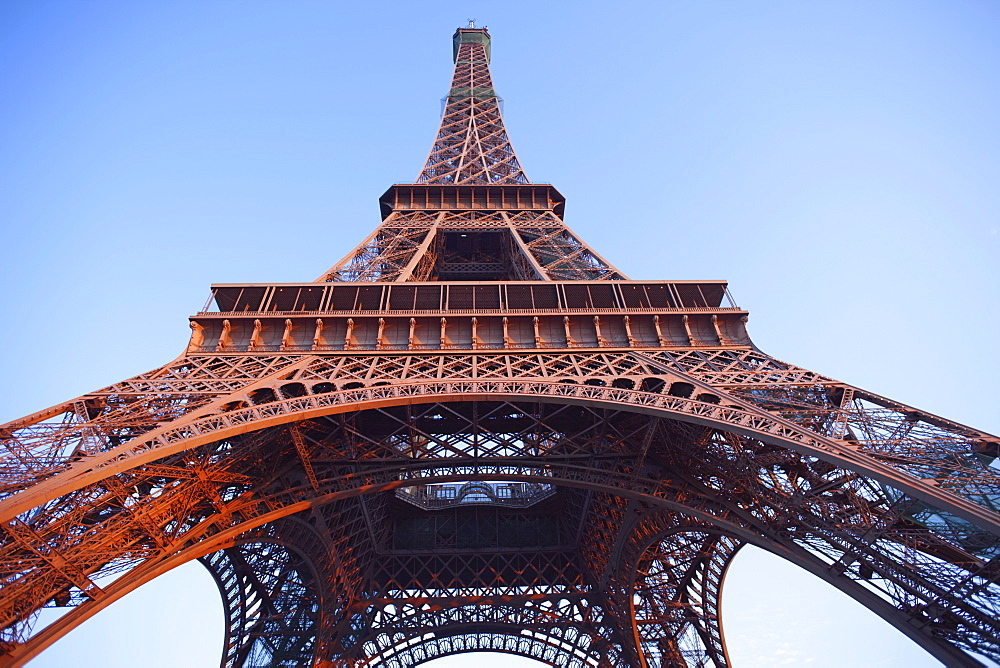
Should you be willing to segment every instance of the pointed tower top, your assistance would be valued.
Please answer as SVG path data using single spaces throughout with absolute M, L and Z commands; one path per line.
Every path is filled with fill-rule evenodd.
M 488 184 L 525 184 L 529 182 L 521 167 L 505 130 L 500 109 L 500 101 L 493 86 L 489 68 L 491 41 L 487 28 L 458 28 L 453 36 L 453 54 L 455 69 L 440 127 L 426 163 L 417 179 L 418 183 L 459 185 Z
M 350 253 L 316 280 L 320 282 L 410 282 L 627 280 L 625 276 L 582 241 L 563 223 L 564 198 L 552 185 L 530 183 L 521 168 L 506 133 L 489 71 L 490 37 L 485 26 L 477 29 L 471 19 L 469 28 L 458 28 L 453 36 L 455 70 L 442 121 L 427 163 L 415 183 L 393 185 L 380 199 L 383 223 Z

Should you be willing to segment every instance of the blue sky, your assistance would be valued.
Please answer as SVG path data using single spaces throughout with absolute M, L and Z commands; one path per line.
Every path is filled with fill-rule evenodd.
M 0 213 L 0 270 L 9 324 L 0 330 L 6 375 L 0 420 L 9 420 L 163 364 L 180 352 L 188 337 L 187 316 L 201 308 L 212 282 L 311 281 L 355 245 L 378 221 L 377 198 L 389 184 L 414 179 L 430 147 L 451 72 L 450 33 L 472 16 L 493 33 L 493 72 L 515 148 L 531 180 L 553 182 L 567 197 L 567 223 L 633 279 L 729 279 L 735 299 L 751 312 L 750 331 L 759 347 L 777 357 L 988 431 L 1000 432 L 995 398 L 1000 390 L 997 352 L 1000 225 L 1000 6 L 990 2 L 720 2 L 419 2 L 69 2 L 10 0 L 0 7 Z M 826 587 L 748 552 L 735 564 L 724 602 L 728 636 L 738 665 L 937 665 L 922 651 L 849 602 L 823 598 Z M 212 583 L 189 568 L 138 593 L 133 608 L 96 618 L 31 665 L 40 666 L 176 665 L 217 666 L 219 621 Z

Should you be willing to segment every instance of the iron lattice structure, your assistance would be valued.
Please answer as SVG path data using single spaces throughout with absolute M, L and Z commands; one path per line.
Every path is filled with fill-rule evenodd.
M 723 281 L 631 281 L 581 241 L 562 221 L 563 198 L 552 186 L 528 182 L 506 135 L 488 68 L 490 37 L 484 28 L 455 32 L 455 73 L 439 132 L 417 183 L 393 186 L 381 199 L 383 223 L 355 250 L 313 283 L 215 285 L 213 308 L 191 317 L 192 340 L 183 354 L 165 366 L 2 426 L 2 665 L 21 665 L 63 634 L 132 590 L 183 562 L 199 558 L 217 580 L 228 619 L 222 666 L 411 666 L 439 656 L 484 649 L 529 656 L 554 666 L 728 666 L 718 600 L 728 564 L 743 544 L 759 545 L 825 580 L 870 608 L 949 666 L 980 665 L 976 656 L 1000 660 L 998 438 L 772 358 L 755 347 Z M 65 613 L 43 629 L 31 624 L 46 606 Z

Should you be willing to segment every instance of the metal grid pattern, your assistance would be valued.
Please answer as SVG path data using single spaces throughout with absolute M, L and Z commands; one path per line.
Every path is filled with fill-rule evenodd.
M 393 281 L 476 280 L 484 277 L 495 280 L 623 280 L 625 276 L 579 238 L 562 220 L 560 203 L 551 202 L 546 209 L 536 210 L 537 202 L 512 207 L 498 203 L 475 204 L 474 190 L 468 190 L 468 205 L 462 210 L 391 210 L 380 226 L 350 253 L 319 277 L 316 281 Z M 504 126 L 489 68 L 489 35 L 485 29 L 460 29 L 456 34 L 455 71 L 438 133 L 417 183 L 441 186 L 521 185 L 530 183 L 519 163 Z M 462 232 L 461 238 L 482 240 L 485 232 L 492 232 L 491 241 L 459 253 L 448 237 L 449 232 Z
M 623 548 L 650 530 L 621 518 L 669 499 L 694 517 L 713 517 L 712 535 L 723 526 L 729 535 L 789 552 L 816 573 L 839 572 L 837 584 L 871 605 L 882 599 L 880 612 L 899 625 L 920 618 L 924 632 L 938 644 L 942 636 L 980 653 L 996 652 L 996 538 L 948 509 L 950 477 L 977 478 L 985 486 L 968 493 L 968 482 L 956 487 L 974 502 L 996 492 L 996 476 L 976 458 L 958 467 L 956 454 L 991 442 L 984 433 L 933 426 L 939 419 L 923 414 L 910 445 L 936 443 L 944 463 L 933 491 L 937 506 L 899 490 L 907 480 L 914 481 L 903 460 L 895 471 L 897 488 L 874 481 L 880 464 L 899 462 L 881 438 L 843 448 L 860 450 L 868 471 L 821 448 L 798 453 L 772 431 L 741 437 L 747 423 L 731 422 L 727 431 L 684 422 L 723 407 L 706 397 L 691 399 L 668 394 L 680 381 L 625 356 L 590 361 L 574 383 L 551 382 L 559 392 L 557 404 L 541 404 L 530 417 L 508 403 L 469 412 L 464 403 L 428 404 L 423 411 L 388 409 L 302 420 L 293 415 L 287 423 L 299 425 L 301 448 L 286 427 L 264 428 L 264 413 L 249 419 L 252 429 L 153 460 L 74 491 L 63 488 L 51 503 L 12 521 L 6 563 L 18 575 L 4 585 L 13 633 L 27 629 L 15 619 L 43 604 L 98 606 L 109 596 L 95 583 L 104 576 L 123 572 L 141 574 L 206 539 L 205 530 L 218 531 L 219 512 L 250 525 L 271 511 L 283 514 L 360 485 L 399 485 L 418 473 L 420 482 L 462 479 L 517 479 L 555 485 L 604 485 L 608 491 L 565 502 L 588 510 L 577 531 L 580 553 L 600 591 L 628 591 L 627 578 L 613 572 L 625 562 Z M 689 407 L 694 413 L 676 412 L 652 430 L 649 420 L 627 409 L 618 420 L 605 410 L 568 403 L 576 396 L 609 400 L 650 395 L 664 406 Z M 842 409 L 834 400 L 846 387 L 832 382 L 822 387 L 826 403 L 788 417 L 817 437 L 840 430 Z M 386 398 L 399 386 L 380 385 L 342 390 L 321 387 L 320 375 L 295 372 L 315 390 L 351 395 L 344 405 L 359 409 L 365 396 Z M 354 509 L 356 534 L 326 539 L 357 550 L 360 534 L 376 547 L 382 533 L 369 529 L 376 512 Z M 744 384 L 736 387 L 763 402 L 787 401 L 787 392 Z M 275 405 L 321 396 L 313 394 L 281 399 L 290 386 L 248 410 L 272 411 Z M 545 430 L 587 423 L 586 440 L 573 447 L 564 433 Z M 257 481 L 280 483 L 281 491 L 265 494 L 262 506 L 247 495 Z M 662 380 L 657 393 L 614 387 L 614 379 L 642 384 L 645 379 Z M 684 627 L 687 640 L 713 637 L 706 612 L 699 627 Z M 361 477 L 338 462 L 366 461 L 376 468 Z M 620 625 L 626 610 L 607 603 L 603 614 Z M 665 653 L 669 638 L 662 633 L 645 651 Z M 552 355 L 549 367 L 567 372 L 569 358 Z M 846 429 L 860 431 L 866 414 L 858 412 Z M 419 580 L 402 560 L 395 567 L 411 581 Z M 453 572 L 469 566 L 468 558 L 452 557 Z M 742 400 L 718 387 L 716 396 L 735 403 Z M 538 381 L 523 386 L 523 394 L 538 396 Z M 900 408 L 898 420 L 914 422 L 914 412 Z M 641 502 L 620 496 L 629 488 L 644 496 Z M 597 442 L 610 449 L 605 459 L 593 450 Z M 720 570 L 702 577 L 721 585 Z M 398 599 L 408 587 L 399 585 L 388 599 Z M 679 647 L 684 656 L 710 651 Z M 497 572 L 496 566 L 480 566 L 474 572 Z M 532 585 L 551 580 L 538 572 Z M 347 568 L 357 579 L 363 567 Z M 897 602 L 889 614 L 884 599 Z M 587 385 L 587 378 L 612 383 Z M 674 627 L 658 616 L 660 628 Z M 905 438 L 891 443 L 899 451 Z M 730 461 L 745 462 L 734 471 Z M 352 526 L 341 517 L 336 526 Z M 498 595 L 515 595 L 516 587 Z
M 455 36 L 460 42 L 455 58 L 455 69 L 440 128 L 426 163 L 417 179 L 418 183 L 471 184 L 528 183 L 505 130 L 501 115 L 499 101 L 492 83 L 487 52 L 488 36 L 484 30 L 460 30 Z M 466 39 L 479 40 L 472 43 Z
M 0 426 L 0 666 L 22 665 L 66 632 L 121 597 L 181 563 L 200 558 L 216 579 L 227 614 L 223 668 L 284 665 L 399 667 L 466 651 L 491 650 L 532 657 L 554 666 L 728 667 L 718 601 L 728 564 L 742 544 L 758 545 L 821 577 L 876 612 L 948 665 L 979 666 L 975 654 L 1000 661 L 1000 503 L 999 438 L 772 358 L 746 341 L 724 336 L 713 314 L 714 346 L 684 318 L 684 337 L 657 336 L 638 346 L 625 318 L 622 340 L 585 350 L 571 345 L 571 334 L 550 349 L 337 349 L 266 343 L 258 325 L 241 351 L 199 344 L 196 326 L 187 353 L 158 369 Z M 494 210 L 389 211 L 380 228 L 319 281 L 426 282 L 467 272 L 502 271 L 506 280 L 599 280 L 624 278 L 569 232 L 554 209 L 513 211 L 502 196 Z M 456 74 L 439 137 L 420 181 L 526 183 L 503 129 L 488 72 L 489 40 L 484 30 L 465 29 L 456 34 Z M 447 237 L 461 231 L 502 235 L 501 263 L 485 261 Z M 431 503 L 428 488 L 482 491 L 477 503 Z M 42 607 L 64 612 L 44 629 L 33 624 Z M 494 491 L 529 490 L 523 502 L 504 504 Z M 291 309 L 321 293 L 298 287 L 290 299 Z M 372 310 L 359 292 L 352 304 L 357 315 Z M 620 280 L 622 300 L 636 289 Z M 548 308 L 513 306 L 541 316 Z
M 441 212 L 434 216 L 431 212 L 393 211 L 385 221 L 348 255 L 318 278 L 317 282 L 342 281 L 437 281 L 441 275 L 454 274 L 461 264 L 474 277 L 486 271 L 494 272 L 495 280 L 622 280 L 625 276 L 586 244 L 552 211 L 481 212 L 477 211 Z M 489 265 L 477 269 L 468 257 L 448 258 L 444 232 L 462 230 L 469 233 L 493 228 L 500 236 L 499 256 L 484 252 L 474 258 Z

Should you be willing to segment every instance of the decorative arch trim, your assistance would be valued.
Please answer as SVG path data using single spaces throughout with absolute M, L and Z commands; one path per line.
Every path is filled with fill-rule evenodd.
M 8 654 L 6 666 L 22 666 L 67 633 L 114 602 L 161 575 L 189 561 L 238 544 L 242 534 L 312 507 L 355 496 L 390 491 L 408 482 L 398 479 L 398 467 L 385 472 L 389 477 L 382 480 L 355 480 L 353 485 L 333 492 L 283 504 L 279 509 L 261 513 L 220 531 L 214 525 L 220 516 L 208 516 L 199 525 L 207 531 L 217 532 L 185 547 L 159 561 L 145 563 L 105 587 L 103 596 L 73 609 Z M 800 547 L 779 542 L 726 519 L 643 490 L 623 489 L 613 478 L 595 482 L 572 477 L 540 476 L 510 474 L 505 478 L 527 482 L 540 481 L 555 485 L 599 490 L 644 501 L 714 527 L 713 532 L 733 536 L 767 550 L 800 567 L 836 587 L 886 620 L 947 665 L 974 666 L 979 663 L 970 663 L 970 657 L 957 649 L 919 632 L 904 615 L 887 601 L 854 581 L 831 572 L 826 564 Z M 426 483 L 448 482 L 478 477 L 457 473 L 453 475 L 427 476 Z M 496 472 L 479 473 L 480 478 L 498 479 Z M 688 530 L 708 530 L 692 525 Z
M 693 423 L 754 438 L 824 460 L 910 494 L 916 498 L 950 512 L 994 534 L 1000 535 L 1000 515 L 949 491 L 935 486 L 933 481 L 920 480 L 872 458 L 846 442 L 827 438 L 736 398 L 728 397 L 725 404 L 637 390 L 562 382 L 515 380 L 471 380 L 467 381 L 439 381 L 369 387 L 300 396 L 192 418 L 157 429 L 116 448 L 90 457 L 61 473 L 7 499 L 0 503 L 0 522 L 8 522 L 16 516 L 61 495 L 160 458 L 215 441 L 261 429 L 327 415 L 402 405 L 447 402 L 522 400 L 612 408 Z

